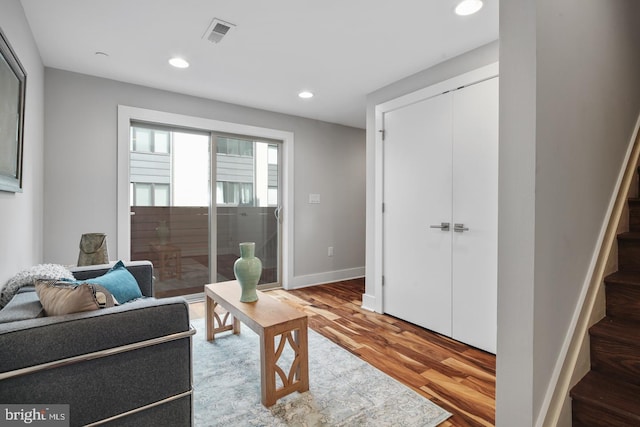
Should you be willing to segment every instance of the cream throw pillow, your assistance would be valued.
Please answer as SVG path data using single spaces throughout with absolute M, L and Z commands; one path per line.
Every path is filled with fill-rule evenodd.
M 62 281 L 50 280 L 37 280 L 35 285 L 37 294 L 47 316 L 53 316 L 95 310 L 102 308 L 114 306 L 114 302 L 113 297 L 110 292 L 100 285 L 86 283 L 78 285 Z

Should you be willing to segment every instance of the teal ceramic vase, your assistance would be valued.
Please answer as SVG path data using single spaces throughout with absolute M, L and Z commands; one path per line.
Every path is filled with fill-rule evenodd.
M 259 259 L 255 257 L 255 242 L 245 242 L 239 244 L 241 257 L 236 260 L 233 267 L 235 276 L 241 287 L 242 292 L 240 302 L 254 302 L 258 300 L 258 296 L 256 290 L 262 271 L 262 263 Z

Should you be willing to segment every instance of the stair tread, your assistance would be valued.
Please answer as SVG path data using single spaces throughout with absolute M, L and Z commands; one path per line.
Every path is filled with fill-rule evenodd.
M 623 414 L 627 417 L 640 422 L 640 405 L 638 399 L 640 395 L 640 386 L 624 382 L 610 377 L 594 371 L 589 371 L 573 388 L 570 394 L 573 399 L 578 399 L 595 406 L 603 408 L 610 412 Z
M 615 284 L 636 285 L 640 286 L 640 271 L 626 270 L 628 271 L 620 271 L 620 270 L 605 277 L 604 281 L 608 284 Z
M 640 346 L 640 322 L 611 317 L 607 316 L 598 322 L 589 329 L 589 335 L 617 341 L 627 344 Z

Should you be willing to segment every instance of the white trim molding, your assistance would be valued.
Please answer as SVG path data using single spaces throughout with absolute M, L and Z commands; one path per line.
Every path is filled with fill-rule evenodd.
M 293 132 L 203 118 L 122 105 L 118 105 L 117 158 L 118 167 L 117 176 L 117 228 L 116 247 L 118 259 L 130 260 L 130 249 L 129 168 L 129 130 L 131 121 L 139 121 L 202 130 L 208 132 L 216 132 L 238 134 L 283 141 L 282 191 L 282 240 L 283 244 L 282 253 L 282 284 L 285 289 L 289 289 L 293 280 L 294 228 L 293 201 L 294 189 L 293 174 L 294 144 L 294 136 Z
M 298 276 L 293 277 L 290 287 L 285 289 L 295 289 L 335 282 L 365 277 L 365 267 L 355 267 L 357 268 L 352 268 L 306 275 Z

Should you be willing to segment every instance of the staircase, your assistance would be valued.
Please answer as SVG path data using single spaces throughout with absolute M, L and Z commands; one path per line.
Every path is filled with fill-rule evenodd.
M 589 329 L 590 343 L 591 369 L 571 391 L 573 422 L 573 427 L 588 426 L 617 427 L 622 426 L 640 426 L 640 198 L 628 198 L 629 231 L 618 235 L 618 271 L 605 278 L 606 317 Z

